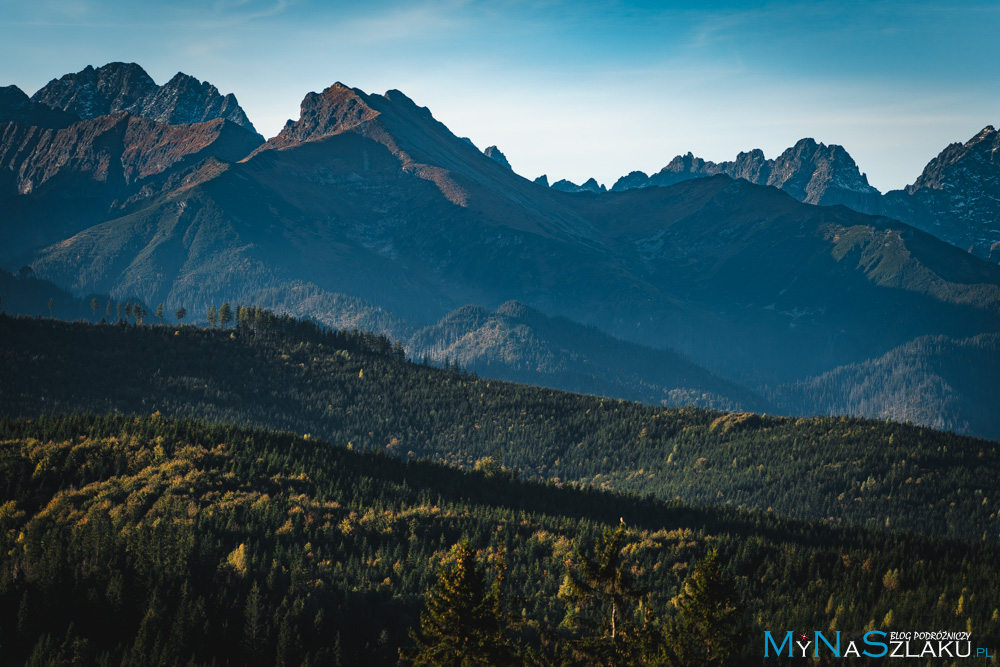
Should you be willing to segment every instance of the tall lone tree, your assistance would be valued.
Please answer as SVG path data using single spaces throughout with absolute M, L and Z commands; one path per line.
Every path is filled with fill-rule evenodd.
M 186 308 L 182 306 L 177 309 L 175 316 L 178 321 L 180 321 L 184 319 L 187 313 Z
M 718 553 L 714 549 L 703 561 L 694 567 L 682 585 L 681 592 L 671 601 L 678 613 L 669 626 L 667 633 L 668 644 L 676 658 L 673 662 L 678 665 L 692 665 L 719 666 L 737 664 L 739 651 L 743 644 L 743 627 L 741 606 L 732 581 L 723 573 L 718 563 Z
M 233 320 L 233 312 L 228 302 L 223 302 L 218 311 L 220 325 L 224 328 Z
M 596 544 L 593 556 L 584 553 L 578 545 L 559 593 L 560 598 L 568 603 L 568 624 L 590 634 L 609 637 L 614 640 L 623 629 L 629 602 L 639 596 L 623 566 L 621 553 L 625 542 L 626 529 L 623 521 L 615 530 L 607 529 Z
M 662 642 L 648 614 L 638 619 L 637 601 L 644 594 L 634 583 L 625 565 L 622 551 L 628 534 L 623 520 L 616 529 L 606 529 L 594 547 L 593 554 L 585 553 L 578 543 L 575 548 L 574 556 L 567 561 L 567 573 L 557 595 L 566 603 L 566 625 L 578 635 L 570 644 L 575 660 L 583 659 L 586 663 L 608 665 L 657 664 Z
M 453 547 L 434 585 L 426 593 L 426 611 L 421 613 L 419 630 L 411 633 L 415 646 L 401 653 L 415 665 L 435 665 L 452 666 L 516 664 L 513 647 L 505 635 L 506 615 L 503 610 L 501 596 L 502 572 L 492 587 L 487 585 L 485 574 L 477 566 L 475 554 L 466 540 Z

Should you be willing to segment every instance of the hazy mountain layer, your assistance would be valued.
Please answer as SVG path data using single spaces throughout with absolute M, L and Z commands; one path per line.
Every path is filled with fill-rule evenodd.
M 746 389 L 721 379 L 671 350 L 649 348 L 616 339 L 593 327 L 582 326 L 563 318 L 552 318 L 516 302 L 508 302 L 493 312 L 472 305 L 452 312 L 436 324 L 418 331 L 407 343 L 407 351 L 415 359 L 427 358 L 436 362 L 456 364 L 486 376 L 585 393 L 637 400 L 650 404 L 673 406 L 695 405 L 717 409 L 768 411 L 765 401 Z
M 997 409 L 997 388 L 1000 375 L 1000 334 L 994 333 L 958 340 L 940 336 L 921 337 L 892 350 L 879 358 L 838 368 L 817 377 L 780 388 L 776 399 L 787 412 L 800 414 L 847 414 L 912 422 L 943 430 L 975 434 L 1000 441 L 1000 413 Z

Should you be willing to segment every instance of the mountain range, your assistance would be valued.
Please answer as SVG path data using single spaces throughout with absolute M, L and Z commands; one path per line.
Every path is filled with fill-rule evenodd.
M 984 360 L 997 366 L 995 331 L 1000 331 L 1000 267 L 987 261 L 1000 168 L 991 160 L 998 133 L 989 127 L 969 143 L 948 147 L 907 190 L 879 195 L 844 149 L 804 139 L 773 161 L 756 150 L 721 165 L 681 156 L 652 177 L 634 171 L 605 193 L 599 185 L 532 182 L 516 174 L 496 146 L 481 153 L 398 90 L 375 96 L 339 83 L 302 99 L 300 116 L 267 142 L 257 134 L 234 98 L 181 73 L 160 87 L 138 66 L 114 63 L 54 80 L 31 97 L 9 86 L 0 95 L 0 263 L 11 272 L 22 266 L 79 296 L 96 293 L 200 313 L 221 299 L 255 303 L 335 326 L 370 326 L 405 341 L 411 356 L 453 361 L 496 376 L 648 401 L 822 412 L 835 410 L 880 416 L 888 400 L 843 401 L 851 386 L 865 383 L 865 364 L 925 336 L 961 341 L 986 334 Z M 818 378 L 837 383 L 838 400 L 799 399 L 788 389 Z M 978 433 L 996 433 L 995 424 L 930 413 L 919 418 Z
M 902 221 L 994 263 L 1000 262 L 1000 168 L 996 156 L 1000 135 L 993 126 L 988 126 L 968 141 L 950 145 L 928 164 L 914 183 L 903 189 L 882 194 L 868 183 L 866 176 L 842 146 L 819 143 L 810 138 L 803 139 L 774 159 L 766 159 L 761 149 L 740 153 L 734 161 L 715 163 L 688 154 L 676 157 L 652 177 L 636 170 L 616 181 L 611 191 L 622 191 L 653 186 L 667 186 L 686 180 L 720 174 L 762 185 L 777 187 L 802 202 L 826 206 L 841 204 L 859 212 L 885 216 Z

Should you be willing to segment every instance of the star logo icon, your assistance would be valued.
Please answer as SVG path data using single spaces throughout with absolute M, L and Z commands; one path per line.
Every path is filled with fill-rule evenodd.
M 808 634 L 805 632 L 804 632 L 800 635 L 800 639 L 803 640 L 807 640 L 808 638 Z

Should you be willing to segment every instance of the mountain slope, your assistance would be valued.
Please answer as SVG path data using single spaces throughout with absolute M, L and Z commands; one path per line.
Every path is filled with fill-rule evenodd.
M 158 191 L 157 182 L 209 158 L 226 161 L 238 160 L 258 146 L 261 140 L 257 135 L 226 120 L 219 119 L 190 125 L 166 125 L 124 111 L 56 128 L 26 125 L 16 122 L 0 124 L 0 181 L 7 181 L 0 193 L 0 200 L 5 210 L 0 220 L 0 260 L 10 265 L 19 263 L 32 251 L 68 237 L 112 215 L 120 215 L 141 200 Z

